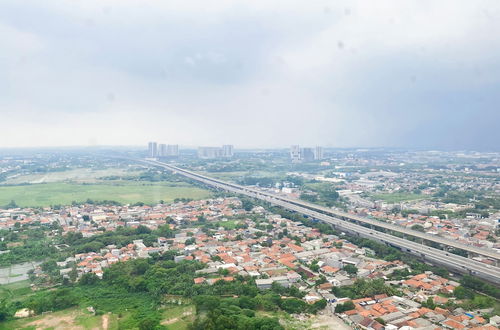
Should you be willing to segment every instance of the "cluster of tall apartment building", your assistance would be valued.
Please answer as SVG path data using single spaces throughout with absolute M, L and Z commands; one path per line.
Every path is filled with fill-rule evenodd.
M 234 150 L 233 145 L 224 145 L 221 147 L 199 147 L 198 150 L 198 157 L 204 159 L 225 158 L 229 158 L 233 157 L 234 153 L 233 148 Z
M 179 155 L 179 149 L 178 145 L 157 144 L 157 142 L 149 142 L 148 145 L 148 155 L 150 158 L 165 157 L 175 157 Z
M 307 161 L 320 160 L 324 158 L 323 152 L 323 148 L 321 146 L 317 146 L 314 148 L 302 148 L 301 149 L 299 145 L 293 145 L 290 149 L 290 155 L 292 162 L 298 162 Z
M 231 158 L 234 154 L 234 149 L 233 145 L 224 145 L 221 147 L 199 147 L 197 153 L 198 157 L 202 159 Z M 157 142 L 148 142 L 148 158 L 169 157 L 175 157 L 179 156 L 179 149 L 178 145 L 157 144 Z

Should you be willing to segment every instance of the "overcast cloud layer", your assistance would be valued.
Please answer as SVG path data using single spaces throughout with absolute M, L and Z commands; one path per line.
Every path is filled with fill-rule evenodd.
M 2 0 L 0 6 L 0 147 L 88 145 L 139 145 L 151 140 L 186 145 L 215 145 L 231 143 L 238 147 L 275 147 L 293 144 L 341 147 L 374 146 L 500 150 L 500 1 L 398 1 L 162 1 L 100 0 L 42 1 Z

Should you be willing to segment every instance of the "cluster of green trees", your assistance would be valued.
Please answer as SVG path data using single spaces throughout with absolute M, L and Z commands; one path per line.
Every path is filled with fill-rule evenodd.
M 17 232 L 2 230 L 0 234 L 4 239 L 0 244 L 0 250 L 8 250 L 11 252 L 0 254 L 0 268 L 14 264 L 35 260 L 41 260 L 45 258 L 49 255 L 54 255 L 57 251 L 51 242 L 50 239 L 46 238 L 46 231 L 50 230 L 52 227 L 24 228 L 17 226 Z M 6 245 L 9 243 L 18 243 L 9 247 Z
M 255 311 L 259 310 L 270 311 L 275 311 L 281 309 L 289 313 L 316 313 L 320 310 L 326 307 L 326 300 L 321 300 L 313 304 L 309 305 L 302 300 L 297 298 L 290 298 L 282 299 L 278 294 L 271 292 L 263 294 L 259 294 L 254 297 L 242 296 L 235 298 L 222 298 L 214 296 L 201 295 L 194 298 L 198 315 L 192 329 L 283 329 L 277 318 L 261 317 L 256 316 Z
M 15 201 L 13 200 L 12 199 L 9 203 L 3 206 L 2 207 L 2 208 L 7 209 L 12 209 L 17 208 L 19 207 Z
M 500 290 L 499 288 L 492 285 L 472 276 L 466 275 L 461 278 L 460 282 L 463 287 L 480 292 L 497 299 L 500 299 Z
M 387 261 L 391 261 L 400 260 L 409 265 L 412 270 L 412 274 L 418 274 L 422 273 L 426 271 L 431 271 L 436 274 L 442 277 L 449 278 L 449 272 L 445 268 L 441 267 L 433 267 L 420 261 L 414 257 L 410 255 L 405 253 L 398 249 L 375 241 L 363 238 L 352 236 L 346 238 L 353 243 L 361 247 L 369 248 L 374 251 L 376 256 Z
M 140 173 L 136 175 L 116 175 L 101 177 L 98 179 L 105 180 L 110 180 L 114 181 L 117 180 L 140 181 L 157 182 L 163 181 L 174 182 L 181 182 L 182 178 L 167 171 L 155 170 L 149 170 Z
M 473 202 L 475 206 L 471 209 L 465 211 L 471 212 L 475 212 L 480 213 L 483 217 L 487 217 L 489 214 L 486 210 L 491 209 L 500 210 L 500 198 L 498 197 L 485 196 L 485 193 L 481 191 L 467 191 L 463 192 L 451 190 L 451 187 L 446 185 L 442 185 L 436 194 L 433 196 L 441 198 L 442 202 L 449 203 L 465 204 Z
M 89 198 L 83 203 L 87 204 L 94 205 L 105 205 L 118 206 L 122 205 L 121 203 L 113 200 L 94 200 Z M 72 203 L 73 206 L 77 206 L 81 204 L 83 204 L 74 200 Z
M 326 301 L 322 300 L 310 306 L 300 299 L 304 294 L 294 287 L 285 288 L 276 284 L 270 290 L 263 292 L 259 291 L 251 277 L 236 276 L 234 281 L 219 281 L 212 285 L 192 285 L 197 271 L 205 266 L 197 261 L 184 261 L 176 264 L 173 259 L 176 252 L 153 256 L 148 259 L 137 259 L 115 264 L 105 269 L 102 281 L 93 273 L 84 274 L 77 283 L 67 282 L 57 289 L 39 291 L 27 297 L 24 301 L 10 302 L 0 309 L 0 314 L 4 313 L 6 318 L 11 317 L 15 310 L 24 307 L 31 309 L 38 313 L 58 310 L 78 305 L 82 307 L 93 306 L 98 313 L 111 312 L 127 315 L 122 322 L 126 322 L 128 327 L 138 327 L 142 329 L 155 329 L 160 326 L 161 316 L 160 308 L 164 303 L 165 294 L 193 298 L 197 308 L 198 314 L 193 327 L 199 329 L 282 329 L 276 319 L 258 317 L 255 312 L 259 310 L 268 311 L 282 310 L 291 313 L 307 312 L 314 313 L 326 307 Z M 44 268 L 51 269 L 52 261 L 43 264 Z
M 390 286 L 386 285 L 384 279 L 365 280 L 367 279 L 358 279 L 351 285 L 347 286 L 333 287 L 332 292 L 338 297 L 348 297 L 352 299 L 357 299 L 367 297 L 371 297 L 375 295 L 382 294 L 387 294 L 388 296 L 392 296 L 396 295 L 400 296 L 401 294 L 398 290 Z
M 355 266 L 351 264 L 348 264 L 344 266 L 343 269 L 345 271 L 350 275 L 356 275 L 358 271 L 358 268 Z
M 278 318 L 262 317 L 256 316 L 255 310 L 259 307 L 255 301 L 247 297 L 235 298 L 228 298 L 224 299 L 214 296 L 197 296 L 194 300 L 197 312 L 197 316 L 191 328 L 197 330 L 235 329 L 278 330 L 284 329 L 280 324 Z
M 250 176 L 246 176 L 236 181 L 238 184 L 245 185 L 255 186 L 266 187 L 274 187 L 277 182 L 279 182 L 279 178 L 271 177 L 260 177 Z
M 301 199 L 311 202 L 316 203 L 323 204 L 330 207 L 336 205 L 336 201 L 338 200 L 340 196 L 336 189 L 332 184 L 320 183 L 316 183 L 307 185 L 307 189 L 313 192 L 303 192 L 300 196 Z
M 335 307 L 335 313 L 342 313 L 351 310 L 355 309 L 355 306 L 353 302 L 351 301 L 346 301 L 346 302 L 341 304 L 337 304 Z

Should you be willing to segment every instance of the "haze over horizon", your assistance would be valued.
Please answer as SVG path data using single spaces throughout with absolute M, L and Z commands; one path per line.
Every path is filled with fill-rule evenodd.
M 379 1 L 372 3 L 357 1 L 274 2 L 264 1 L 170 1 L 166 2 L 146 1 L 104 1 L 90 0 L 45 2 L 5 0 L 0 3 L 0 107 L 0 148 L 13 147 L 121 145 L 144 145 L 148 140 L 194 146 L 232 144 L 238 147 L 284 147 L 294 144 L 336 147 L 390 147 L 471 150 L 500 150 L 500 61 L 500 3 L 496 1 Z

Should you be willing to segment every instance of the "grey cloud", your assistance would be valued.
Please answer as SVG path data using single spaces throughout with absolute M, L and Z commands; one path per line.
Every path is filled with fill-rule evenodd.
M 165 2 L 144 1 L 140 7 L 133 1 L 64 1 L 47 3 L 35 1 L 21 2 L 11 0 L 0 3 L 0 42 L 8 48 L 0 57 L 0 113 L 10 119 L 0 122 L 0 129 L 11 138 L 2 140 L 4 146 L 28 145 L 83 144 L 93 141 L 104 144 L 140 144 L 150 139 L 165 140 L 190 145 L 232 143 L 238 146 L 286 146 L 292 143 L 338 146 L 387 146 L 447 148 L 498 149 L 500 113 L 498 109 L 500 80 L 500 37 L 492 32 L 500 29 L 500 7 L 495 1 L 445 1 L 437 3 L 379 1 L 376 5 L 360 1 L 285 2 L 249 1 L 231 5 L 224 1 L 198 2 L 169 1 Z M 46 133 L 41 138 L 25 132 L 42 128 Z

